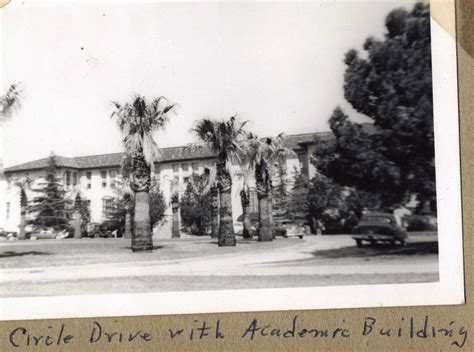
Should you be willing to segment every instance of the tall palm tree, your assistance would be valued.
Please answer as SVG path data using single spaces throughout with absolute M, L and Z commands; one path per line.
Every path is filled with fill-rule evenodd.
M 132 239 L 132 226 L 131 221 L 133 205 L 133 200 L 134 196 L 131 185 L 130 178 L 132 170 L 132 159 L 125 154 L 122 159 L 121 166 L 120 175 L 117 180 L 118 181 L 118 185 L 117 189 L 119 193 L 119 197 L 122 198 L 125 209 L 125 214 L 124 229 L 123 238 L 128 239 Z
M 217 187 L 219 191 L 219 235 L 218 242 L 219 246 L 236 246 L 236 241 L 233 227 L 232 210 L 232 197 L 231 193 L 232 181 L 229 168 L 232 163 L 239 159 L 241 152 L 241 142 L 246 134 L 245 128 L 246 122 L 241 122 L 234 115 L 227 120 L 214 120 L 206 118 L 197 121 L 193 131 L 201 141 L 203 141 L 213 152 L 217 154 L 216 171 L 216 177 Z
M 26 225 L 26 217 L 28 201 L 26 190 L 30 188 L 33 180 L 27 176 L 15 181 L 16 186 L 20 188 L 20 215 L 19 238 L 20 240 L 25 239 L 26 235 L 25 229 Z
M 243 156 L 238 160 L 240 161 L 239 165 L 240 169 L 236 172 L 243 178 L 239 193 L 241 201 L 242 211 L 243 237 L 249 239 L 253 237 L 251 228 L 250 209 L 250 197 L 249 182 L 249 178 L 253 170 L 250 168 L 245 155 L 241 155 Z
M 210 186 L 211 208 L 211 238 L 218 238 L 219 236 L 219 190 L 217 186 L 217 183 L 214 183 L 211 188 Z
M 286 158 L 295 154 L 293 150 L 285 147 L 284 142 L 284 136 L 281 134 L 275 137 L 261 139 L 250 133 L 247 140 L 243 144 L 243 157 L 249 168 L 253 169 L 255 173 L 256 191 L 257 191 L 259 216 L 258 241 L 273 241 L 273 236 L 272 225 L 273 219 L 272 193 L 272 173 L 275 164 L 286 162 Z
M 11 84 L 6 93 L 2 96 L 0 96 L 0 122 L 5 119 L 11 116 L 12 113 L 18 109 L 21 105 L 21 97 L 22 93 L 21 86 L 18 82 L 17 84 Z
M 114 102 L 115 110 L 112 114 L 112 117 L 116 118 L 123 136 L 122 143 L 125 149 L 126 155 L 130 157 L 132 161 L 130 183 L 134 193 L 135 207 L 134 227 L 132 238 L 132 251 L 151 251 L 153 247 L 152 235 L 149 210 L 149 194 L 151 182 L 151 168 L 154 162 L 159 160 L 159 151 L 156 143 L 153 137 L 153 133 L 160 129 L 164 128 L 165 124 L 169 121 L 169 113 L 174 111 L 175 104 L 170 104 L 165 97 L 154 98 L 153 100 L 149 101 L 144 97 L 140 95 L 135 95 L 130 103 L 121 104 Z
M 180 232 L 179 211 L 179 195 L 178 186 L 177 182 L 173 182 L 171 187 L 171 197 L 172 219 L 172 238 L 180 238 Z

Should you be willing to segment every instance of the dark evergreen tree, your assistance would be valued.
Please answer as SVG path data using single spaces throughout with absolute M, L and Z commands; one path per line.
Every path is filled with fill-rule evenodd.
M 385 23 L 387 30 L 384 40 L 368 38 L 363 46 L 367 55 L 359 56 L 357 51 L 351 50 L 346 54 L 345 61 L 346 67 L 344 89 L 346 98 L 356 110 L 372 119 L 374 123 L 362 125 L 351 122 L 339 107 L 335 110 L 330 120 L 330 125 L 335 137 L 334 154 L 324 155 L 327 150 L 321 148 L 319 155 L 319 170 L 343 185 L 352 186 L 374 193 L 379 193 L 384 204 L 389 205 L 406 200 L 409 194 L 415 193 L 425 200 L 435 200 L 434 134 L 433 129 L 432 81 L 429 4 L 417 3 L 410 12 L 400 8 L 391 12 L 386 18 Z
M 289 200 L 289 209 L 291 209 L 288 217 L 296 223 L 305 224 L 309 222 L 310 218 L 309 219 L 310 192 L 312 192 L 310 182 L 307 176 L 295 169 L 294 172 L 294 183 Z
M 156 224 L 163 219 L 166 208 L 166 204 L 165 199 L 161 190 L 159 186 L 159 181 L 153 179 L 152 184 L 150 191 L 150 221 L 153 228 Z
M 58 230 L 63 230 L 69 226 L 69 222 L 67 215 L 65 193 L 61 180 L 57 177 L 58 169 L 55 156 L 51 155 L 49 159 L 48 164 L 45 170 L 45 183 L 38 189 L 34 190 L 41 195 L 35 196 L 30 202 L 28 212 L 32 215 L 32 219 L 28 220 L 28 223 L 32 225 L 44 227 L 52 227 Z
M 194 175 L 191 180 L 187 184 L 186 189 L 180 200 L 179 205 L 181 213 L 182 224 L 190 230 L 192 234 L 202 235 L 206 234 L 206 227 L 211 223 L 211 196 L 208 190 L 209 186 L 208 183 L 209 181 L 207 175 Z
M 272 190 L 273 194 L 273 208 L 274 218 L 277 220 L 283 220 L 291 218 L 291 199 L 288 181 L 287 178 L 287 172 L 282 163 L 279 163 L 275 171 L 276 173 L 276 182 L 275 182 Z

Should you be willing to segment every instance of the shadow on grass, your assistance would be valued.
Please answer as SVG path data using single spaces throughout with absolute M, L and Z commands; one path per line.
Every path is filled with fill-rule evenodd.
M 154 246 L 153 245 L 152 250 L 156 250 L 161 249 L 167 247 L 165 246 Z M 130 246 L 126 246 L 128 247 L 121 247 L 121 249 L 126 249 L 132 251 L 132 247 Z M 141 253 L 139 252 L 134 252 L 137 253 Z
M 20 257 L 22 256 L 33 255 L 49 255 L 53 254 L 49 252 L 35 251 L 19 252 L 13 251 L 8 251 L 0 253 L 0 258 Z
M 386 244 L 367 245 L 363 247 L 359 248 L 355 246 L 336 249 L 322 250 L 311 252 L 315 257 L 332 259 L 352 257 L 352 258 L 371 257 L 391 255 L 418 255 L 438 253 L 438 242 L 428 242 L 426 243 L 411 243 L 403 247 Z

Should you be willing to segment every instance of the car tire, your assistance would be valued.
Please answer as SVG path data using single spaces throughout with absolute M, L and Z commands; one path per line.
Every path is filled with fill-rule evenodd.
M 302 235 L 297 236 L 300 238 L 298 239 L 303 239 L 304 236 Z
M 406 247 L 406 241 L 403 239 L 401 239 L 400 242 L 400 246 L 402 247 Z
M 358 239 L 356 239 L 356 246 L 359 248 L 363 247 L 362 240 Z

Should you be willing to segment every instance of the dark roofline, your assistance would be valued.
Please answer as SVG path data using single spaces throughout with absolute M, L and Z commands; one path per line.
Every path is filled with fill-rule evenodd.
M 4 174 L 22 171 L 28 171 L 44 169 L 45 165 L 40 165 L 39 162 L 40 162 L 49 158 L 41 158 L 39 159 L 16 165 L 11 166 L 3 170 Z M 57 155 L 57 157 L 70 159 L 74 162 L 77 162 L 82 159 L 102 157 L 110 157 L 112 156 L 117 157 L 123 155 L 123 152 L 99 154 L 73 157 L 64 157 Z M 120 163 L 100 166 L 81 166 L 78 162 L 78 166 L 70 166 L 58 165 L 58 167 L 80 170 L 87 170 L 101 168 L 112 168 L 120 165 Z M 204 155 L 206 156 L 188 157 L 183 157 L 175 159 L 165 159 L 155 164 L 162 162 L 183 161 L 213 159 L 217 157 L 214 155 Z M 309 136 L 319 136 L 330 135 L 333 133 L 329 131 L 325 131 L 323 132 L 305 133 L 289 135 L 285 135 L 286 138 L 295 138 Z M 161 148 L 159 149 L 163 151 L 173 149 L 185 148 L 186 146 L 180 146 Z M 297 142 L 297 145 L 306 145 L 312 143 L 308 141 Z M 34 165 L 36 162 L 38 165 Z

